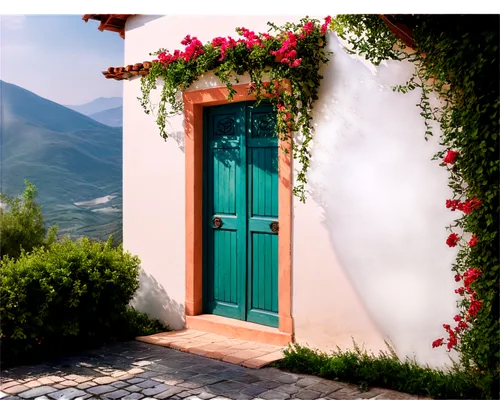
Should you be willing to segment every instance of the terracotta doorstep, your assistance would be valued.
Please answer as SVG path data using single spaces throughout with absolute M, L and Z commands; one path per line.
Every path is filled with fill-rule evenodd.
M 283 358 L 283 347 L 253 342 L 232 338 L 226 336 L 189 329 L 184 330 L 160 333 L 148 336 L 137 337 L 136 340 L 147 343 L 153 344 L 220 360 L 230 363 L 257 369 Z

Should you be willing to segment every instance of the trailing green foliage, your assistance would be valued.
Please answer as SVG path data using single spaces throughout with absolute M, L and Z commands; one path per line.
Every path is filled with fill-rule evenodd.
M 406 393 L 436 398 L 451 399 L 468 398 L 484 398 L 482 391 L 475 383 L 475 377 L 463 368 L 457 365 L 450 371 L 443 371 L 419 366 L 415 361 L 408 359 L 401 361 L 390 347 L 388 352 L 382 352 L 377 356 L 366 352 L 354 344 L 354 350 L 343 350 L 338 349 L 330 354 L 316 351 L 296 344 L 285 350 L 285 358 L 277 362 L 275 366 L 295 372 L 317 375 L 324 378 L 343 381 L 357 385 L 362 390 L 366 390 L 370 387 L 378 387 L 390 389 Z
M 271 35 L 267 33 L 256 33 L 243 28 L 236 29 L 242 38 L 237 40 L 230 38 L 215 38 L 209 43 L 203 45 L 197 38 L 192 38 L 188 35 L 181 43 L 186 46 L 185 51 L 160 49 L 155 54 L 159 57 L 153 63 L 148 75 L 141 78 L 142 98 L 139 99 L 146 113 L 154 112 L 150 97 L 151 91 L 157 88 L 157 83 L 160 78 L 163 84 L 159 103 L 156 112 L 161 136 L 166 140 L 168 136 L 166 126 L 168 117 L 183 112 L 183 103 L 181 93 L 206 72 L 212 71 L 228 89 L 230 101 L 234 95 L 233 83 L 237 83 L 242 74 L 249 73 L 252 82 L 247 89 L 260 100 L 268 94 L 278 113 L 276 130 L 284 141 L 296 134 L 301 136 L 301 141 L 294 141 L 292 146 L 294 158 L 299 161 L 302 169 L 298 173 L 293 193 L 305 202 L 306 173 L 309 167 L 311 154 L 309 150 L 312 139 L 311 115 L 313 103 L 318 99 L 318 91 L 322 77 L 319 73 L 320 65 L 328 62 L 325 36 L 330 20 L 328 16 L 322 26 L 319 21 L 306 18 L 298 24 L 288 23 L 281 27 L 269 23 Z M 291 92 L 282 89 L 280 85 L 283 80 L 290 80 Z M 267 81 L 272 83 L 267 86 L 263 83 Z
M 148 333 L 159 326 L 155 323 L 149 326 L 142 315 L 134 315 L 127 307 L 138 287 L 139 259 L 117 248 L 112 247 L 111 238 L 107 243 L 92 242 L 85 238 L 76 242 L 66 239 L 49 247 L 33 249 L 31 253 L 22 252 L 18 259 L 5 258 L 1 261 L 0 276 L 0 336 L 2 348 L 2 362 L 23 359 L 41 352 L 46 352 L 58 348 L 69 348 L 76 345 L 98 343 L 106 339 L 120 335 L 126 320 L 133 321 L 129 332 L 134 334 L 144 327 Z
M 447 167 L 450 173 L 449 184 L 454 194 L 453 199 L 447 199 L 446 207 L 463 212 L 448 229 L 452 232 L 447 242 L 451 246 L 459 245 L 460 249 L 453 267 L 457 281 L 464 280 L 465 287 L 456 291 L 463 297 L 459 302 L 461 312 L 454 319 L 460 323 L 453 331 L 448 324 L 443 325 L 449 334 L 448 345 L 460 351 L 463 365 L 473 370 L 486 395 L 497 398 L 499 394 L 500 365 L 499 278 L 499 177 L 500 166 L 498 141 L 499 131 L 499 38 L 500 26 L 498 15 L 397 15 L 398 20 L 413 30 L 413 37 L 416 42 L 416 52 L 409 54 L 403 51 L 405 46 L 394 36 L 377 15 L 343 15 L 335 18 L 332 25 L 349 43 L 353 50 L 376 64 L 385 59 L 405 59 L 416 64 L 415 73 L 408 82 L 393 89 L 403 93 L 416 89 L 421 89 L 421 115 L 425 118 L 426 135 L 432 135 L 432 121 L 437 122 L 442 133 L 439 139 L 445 150 L 436 154 L 435 159 L 441 159 L 447 150 L 442 165 Z M 434 93 L 438 95 L 442 103 L 439 108 L 432 105 L 431 98 Z M 444 343 L 442 338 L 435 342 L 436 347 Z
M 41 207 L 35 200 L 37 192 L 35 186 L 28 181 L 25 181 L 25 189 L 21 196 L 11 197 L 4 194 L 0 194 L 0 202 L 4 203 L 0 210 L 0 259 L 5 256 L 16 258 L 20 256 L 22 249 L 29 252 L 34 248 L 40 246 L 47 246 L 51 244 L 56 240 L 57 230 L 57 226 L 53 226 L 48 231 L 45 227 Z
M 148 314 L 138 311 L 131 307 L 128 307 L 122 315 L 121 320 L 115 332 L 115 339 L 128 340 L 133 339 L 138 336 L 143 336 L 152 335 L 161 332 L 165 332 L 170 330 L 170 328 L 162 323 L 159 319 L 151 318 Z

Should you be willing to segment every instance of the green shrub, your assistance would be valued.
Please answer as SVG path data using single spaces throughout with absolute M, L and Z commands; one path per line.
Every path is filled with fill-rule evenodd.
M 37 192 L 35 186 L 28 181 L 25 181 L 25 189 L 21 196 L 14 197 L 12 198 L 4 194 L 0 194 L 0 201 L 5 204 L 5 209 L 0 207 L 0 260 L 4 255 L 15 258 L 20 256 L 22 248 L 29 253 L 34 247 L 49 245 L 55 241 L 58 227 L 54 226 L 47 231 L 44 225 L 44 220 L 40 205 L 35 200 Z
M 316 375 L 324 378 L 337 380 L 358 385 L 361 390 L 365 390 L 369 387 L 381 387 L 407 393 L 435 398 L 457 399 L 462 398 L 486 398 L 477 384 L 477 376 L 456 364 L 448 371 L 444 371 L 420 366 L 413 360 L 408 359 L 401 361 L 389 345 L 389 352 L 382 352 L 377 356 L 360 349 L 355 343 L 354 350 L 343 351 L 338 349 L 330 354 L 316 351 L 296 344 L 285 350 L 285 359 L 276 362 L 276 366 L 290 371 Z
M 30 253 L 22 252 L 18 259 L 4 258 L 1 263 L 0 274 L 0 311 L 1 315 L 0 334 L 2 349 L 2 362 L 7 358 L 23 358 L 38 351 L 76 345 L 97 343 L 113 336 L 123 328 L 127 307 L 138 287 L 139 259 L 123 251 L 121 247 L 113 248 L 110 238 L 106 243 L 92 242 L 85 238 L 75 242 L 68 239 L 45 248 L 36 248 Z M 136 321 L 133 326 L 137 327 L 141 325 Z
M 117 334 L 116 339 L 125 340 L 133 339 L 138 336 L 143 336 L 152 335 L 161 332 L 170 331 L 169 327 L 165 325 L 158 319 L 149 317 L 147 313 L 140 312 L 129 306 L 123 313 Z

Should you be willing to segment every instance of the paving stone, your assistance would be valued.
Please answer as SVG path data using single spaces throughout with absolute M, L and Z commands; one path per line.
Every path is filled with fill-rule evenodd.
M 242 383 L 251 384 L 259 381 L 261 380 L 257 377 L 253 375 L 249 375 L 243 375 L 232 378 L 232 380 L 237 381 Z
M 9 396 L 5 393 L 0 391 L 0 399 Z
M 194 389 L 199 388 L 203 386 L 205 386 L 205 384 L 198 382 L 190 381 L 186 381 L 181 383 L 175 386 L 181 387 L 185 389 Z
M 50 398 L 44 395 L 45 396 L 36 397 L 35 400 L 50 400 Z
M 211 399 L 215 397 L 216 397 L 216 395 L 211 393 L 206 392 L 202 392 L 196 395 L 202 400 L 206 400 Z
M 257 396 L 264 392 L 268 391 L 268 389 L 255 385 L 251 385 L 241 391 L 241 393 L 246 395 L 253 396 Z
M 96 384 L 103 385 L 113 383 L 117 381 L 117 379 L 110 377 L 100 377 L 93 379 L 93 382 L 98 383 Z
M 294 396 L 295 398 L 303 400 L 312 400 L 317 399 L 322 396 L 320 392 L 308 389 L 302 389 Z
M 77 382 L 69 380 L 66 380 L 59 383 L 59 384 L 65 387 L 69 387 L 76 386 L 79 384 Z
M 160 384 L 158 381 L 150 380 L 146 380 L 142 382 L 136 384 L 136 386 L 138 386 L 144 389 L 151 388 L 156 386 Z
M 23 392 L 30 389 L 30 388 L 24 385 L 18 385 L 20 384 L 13 386 L 12 386 L 3 390 L 3 392 L 4 392 L 10 395 L 15 395 L 19 393 Z
M 307 389 L 320 392 L 325 395 L 328 395 L 342 389 L 346 387 L 343 383 L 325 380 L 325 381 L 315 384 L 311 386 L 307 387 Z
M 48 394 L 49 397 L 56 400 L 71 400 L 81 396 L 85 396 L 88 394 L 81 390 L 74 388 L 65 388 L 65 389 Z
M 117 388 L 122 388 L 129 385 L 127 382 L 119 381 L 117 382 L 115 382 L 111 384 L 113 386 Z
M 139 392 L 143 390 L 144 389 L 135 385 L 130 385 L 132 386 L 125 387 L 125 391 L 126 390 L 130 392 Z
M 19 385 L 19 382 L 14 380 L 12 380 L 1 384 L 0 386 L 0 390 L 5 391 L 5 389 L 9 388 L 10 387 Z
M 122 398 L 122 400 L 138 400 L 143 398 L 145 396 L 140 393 L 132 393 Z
M 43 385 L 50 385 L 54 383 L 55 382 L 51 379 L 47 377 L 41 377 L 43 378 L 39 378 L 38 381 L 39 382 Z
M 263 393 L 259 395 L 260 398 L 268 400 L 285 400 L 290 398 L 289 394 L 273 390 L 269 390 L 269 391 Z
M 107 393 L 105 394 L 105 398 L 110 399 L 118 399 L 123 397 L 129 394 L 130 393 L 124 390 L 120 389 L 113 392 Z
M 38 380 L 34 380 L 26 383 L 23 384 L 31 388 L 35 388 L 39 386 L 43 386 L 42 385 Z
M 126 381 L 131 384 L 135 384 L 145 381 L 145 379 L 141 378 L 132 378 L 134 379 L 130 379 Z
M 91 397 L 91 395 L 90 394 L 86 394 L 86 395 L 75 398 L 74 400 L 85 400 Z
M 311 386 L 320 382 L 322 381 L 318 378 L 308 377 L 307 378 L 303 378 L 298 380 L 296 383 L 296 385 L 302 387 L 306 387 Z
M 274 389 L 280 386 L 281 384 L 277 382 L 268 380 L 262 380 L 258 382 L 254 384 L 254 385 L 267 389 L 267 390 Z
M 289 394 L 293 394 L 298 392 L 301 388 L 295 384 L 293 383 L 290 385 L 283 385 L 276 389 Z
M 65 379 L 59 376 L 53 375 L 49 375 L 51 376 L 45 377 L 47 378 L 51 380 L 52 380 L 52 382 L 58 383 L 64 381 Z
M 208 385 L 207 388 L 211 391 L 217 394 L 222 395 L 229 396 L 233 394 L 237 393 L 244 389 L 248 386 L 239 382 L 231 381 L 223 381 L 212 385 Z
M 171 386 L 163 384 L 160 384 L 156 386 L 151 388 L 145 389 L 141 392 L 146 396 L 153 396 L 159 393 L 161 393 L 165 391 L 171 387 Z
M 52 392 L 56 392 L 58 390 L 50 386 L 38 386 L 40 387 L 33 388 L 27 391 L 21 393 L 18 395 L 22 398 L 32 398 L 42 396 Z
M 87 393 L 88 392 L 92 394 L 99 395 L 111 392 L 117 389 L 113 386 L 109 385 L 99 385 L 91 388 L 87 389 Z
M 84 390 L 97 385 L 95 382 L 86 382 L 82 383 L 75 387 L 78 389 L 83 390 Z
M 183 391 L 183 389 L 182 388 L 172 387 L 170 388 L 164 392 L 160 393 L 156 395 L 155 396 L 156 399 L 164 399 L 169 398 L 174 395 Z

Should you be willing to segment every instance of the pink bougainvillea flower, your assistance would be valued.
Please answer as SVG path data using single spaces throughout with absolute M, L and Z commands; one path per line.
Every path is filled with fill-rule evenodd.
M 325 19 L 325 21 L 322 25 L 320 29 L 320 33 L 324 35 L 328 29 L 329 26 L 331 22 L 332 17 L 331 16 L 327 16 Z
M 477 242 L 478 242 L 478 238 L 475 236 L 473 236 L 469 241 L 468 243 L 470 247 L 472 247 L 476 246 Z
M 301 58 L 294 60 L 291 66 L 293 68 L 297 67 L 301 64 L 302 60 L 302 58 Z
M 451 150 L 449 150 L 444 158 L 443 162 L 446 164 L 454 164 L 457 156 L 459 155 L 459 153 L 455 151 Z
M 441 346 L 443 343 L 444 338 L 440 338 L 432 342 L 432 347 L 435 348 Z
M 453 234 L 450 234 L 446 241 L 446 244 L 450 247 L 455 247 L 457 244 L 459 240 L 459 236 L 455 233 L 451 233 Z

